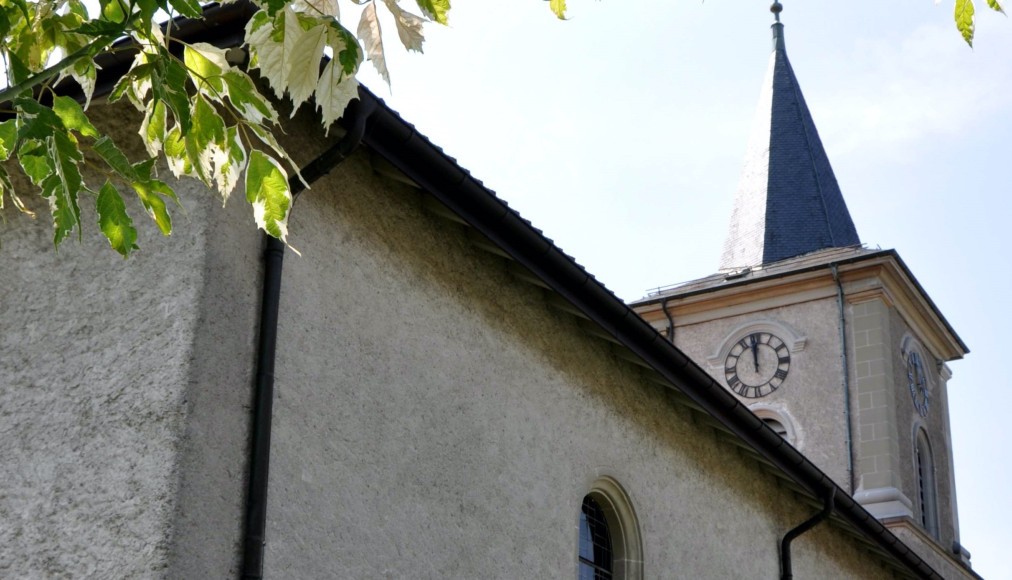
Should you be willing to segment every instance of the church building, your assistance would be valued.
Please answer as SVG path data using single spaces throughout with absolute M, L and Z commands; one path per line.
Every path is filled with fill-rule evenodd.
M 625 304 L 575 260 L 364 87 L 329 137 L 309 106 L 295 112 L 279 137 L 312 187 L 298 194 L 289 220 L 290 242 L 302 256 L 254 230 L 242 203 L 220 209 L 217 197 L 195 180 L 172 183 L 188 211 L 169 240 L 138 220 L 146 245 L 124 262 L 97 237 L 54 249 L 47 226 L 6 212 L 0 270 L 0 578 L 476 579 L 525 578 L 608 580 L 726 579 L 974 579 L 967 550 L 960 545 L 947 408 L 948 362 L 969 352 L 895 251 L 863 247 L 786 55 L 779 3 L 774 3 L 773 48 L 719 273 Z M 238 2 L 206 8 L 203 21 L 179 21 L 172 38 L 238 48 L 253 6 Z M 134 133 L 142 120 L 129 104 L 104 102 L 97 94 L 89 114 L 129 154 L 144 149 Z M 99 92 L 108 91 L 133 59 L 127 44 L 102 59 Z

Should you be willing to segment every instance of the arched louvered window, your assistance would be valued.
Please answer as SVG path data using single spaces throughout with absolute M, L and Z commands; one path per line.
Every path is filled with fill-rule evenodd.
M 774 407 L 760 404 L 750 406 L 750 408 L 765 424 L 786 441 L 797 448 L 801 450 L 800 434 L 798 427 L 784 409 Z
M 775 418 L 771 417 L 762 417 L 762 419 L 766 424 L 768 426 L 780 436 L 784 438 L 788 438 L 788 432 L 786 426 L 782 422 Z
M 921 522 L 924 528 L 929 534 L 937 539 L 939 535 L 938 515 L 935 477 L 933 459 L 930 446 L 925 433 L 923 429 L 918 429 L 915 446 L 915 461 L 917 488 L 917 499 Z
M 589 495 L 584 498 L 580 518 L 579 559 L 578 580 L 613 580 L 613 564 L 612 543 L 606 516 L 599 503 Z

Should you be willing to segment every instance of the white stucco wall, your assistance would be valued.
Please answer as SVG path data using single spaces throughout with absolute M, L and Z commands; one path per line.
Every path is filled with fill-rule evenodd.
M 418 578 L 575 578 L 578 508 L 592 481 L 602 473 L 614 477 L 628 491 L 640 520 L 647 578 L 777 578 L 779 537 L 814 512 L 698 423 L 661 388 L 644 380 L 639 369 L 614 357 L 605 343 L 585 336 L 570 317 L 546 306 L 543 292 L 508 275 L 506 262 L 469 245 L 464 228 L 424 212 L 419 192 L 372 175 L 363 155 L 357 155 L 300 199 L 292 217 L 292 242 L 304 255 L 287 261 L 282 306 L 268 517 L 267 577 Z M 839 533 L 827 528 L 802 537 L 794 546 L 796 577 L 882 577 L 884 573 Z
M 178 448 L 185 418 L 186 390 L 198 313 L 196 309 L 205 273 L 201 267 L 208 225 L 204 210 L 214 204 L 198 202 L 193 185 L 182 185 L 181 195 L 191 212 L 189 221 L 177 213 L 177 221 L 187 223 L 170 239 L 163 239 L 137 203 L 130 206 L 143 237 L 141 250 L 125 263 L 98 234 L 92 200 L 85 195 L 81 201 L 88 226 L 83 244 L 70 239 L 54 252 L 48 209 L 26 195 L 41 216 L 36 221 L 6 210 L 0 253 L 0 434 L 0 578 L 157 577 L 166 565 L 178 470 Z M 117 129 L 101 106 L 93 111 L 121 139 L 128 131 Z
M 232 577 L 237 574 L 241 516 L 245 500 L 246 445 L 260 284 L 260 239 L 240 192 L 226 210 L 201 184 L 188 179 L 175 185 L 185 210 L 173 209 L 174 233 L 165 239 L 127 192 L 127 208 L 140 232 L 139 249 L 126 261 L 110 249 L 94 224 L 93 199 L 82 195 L 84 242 L 69 239 L 55 252 L 47 208 L 32 194 L 22 196 L 41 216 L 35 221 L 8 209 L 0 234 L 0 423 L 0 578 L 177 578 Z M 134 132 L 140 121 L 131 107 L 93 105 L 90 113 L 97 126 L 109 131 L 125 151 L 141 146 Z

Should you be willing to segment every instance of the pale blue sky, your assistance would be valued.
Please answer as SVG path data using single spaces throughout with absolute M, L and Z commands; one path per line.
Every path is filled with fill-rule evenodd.
M 570 21 L 556 21 L 543 1 L 457 2 L 450 13 L 451 28 L 430 27 L 424 55 L 406 55 L 398 47 L 392 23 L 385 23 L 393 94 L 372 74 L 361 77 L 380 96 L 624 299 L 637 299 L 651 288 L 708 275 L 715 272 L 770 46 L 768 3 L 715 0 L 707 2 L 570 0 Z M 1012 226 L 1010 136 L 1012 132 L 1012 22 L 979 6 L 977 46 L 967 49 L 951 22 L 952 0 L 930 1 L 805 3 L 787 0 L 783 14 L 788 52 L 862 240 L 871 247 L 895 248 L 972 351 L 965 360 L 949 363 L 954 375 L 949 387 L 962 542 L 972 552 L 975 571 L 990 579 L 1009 578 L 1007 522 L 1012 521 L 1012 458 L 1008 409 L 1012 382 L 1002 363 L 1012 357 L 1012 316 L 1009 312 L 1012 269 L 1006 233 Z

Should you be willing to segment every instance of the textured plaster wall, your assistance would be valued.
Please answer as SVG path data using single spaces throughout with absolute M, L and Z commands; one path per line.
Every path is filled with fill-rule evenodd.
M 191 213 L 188 220 L 177 213 L 178 232 L 164 240 L 136 203 L 129 206 L 143 235 L 142 250 L 125 263 L 97 233 L 92 197 L 81 198 L 88 229 L 81 245 L 71 238 L 54 252 L 47 208 L 30 198 L 41 218 L 36 222 L 6 210 L 0 256 L 0 439 L 0 578 L 155 578 L 165 573 L 174 510 L 180 439 L 184 424 L 190 364 L 198 315 L 193 305 L 199 300 L 205 272 L 201 265 L 208 229 L 204 210 L 216 204 L 201 202 L 194 185 L 185 183 L 179 192 Z M 124 111 L 95 106 L 92 114 L 122 142 L 130 142 L 137 118 L 120 125 Z
M 676 327 L 676 345 L 707 371 L 722 385 L 726 385 L 721 359 L 712 366 L 707 361 L 729 340 L 734 340 L 735 330 L 745 325 L 770 321 L 785 325 L 806 340 L 803 350 L 791 353 L 791 363 L 788 377 L 776 391 L 760 398 L 739 398 L 747 405 L 769 408 L 788 418 L 796 428 L 795 446 L 845 489 L 851 488 L 847 460 L 847 438 L 838 308 L 836 299 L 820 299 L 753 313 L 715 318 L 704 322 Z
M 256 229 L 242 191 L 237 191 L 224 211 L 216 201 L 201 210 L 210 214 L 212 225 L 205 233 L 206 255 L 201 258 L 202 286 L 199 301 L 193 306 L 196 317 L 185 394 L 186 421 L 179 445 L 179 470 L 176 509 L 171 525 L 172 543 L 165 577 L 174 579 L 238 578 L 242 515 L 245 509 L 249 424 L 261 291 L 263 238 Z
M 133 199 L 126 203 L 141 234 L 140 249 L 124 262 L 97 232 L 91 198 L 81 198 L 87 228 L 83 244 L 69 240 L 54 252 L 46 207 L 36 207 L 41 219 L 34 221 L 8 211 L 2 233 L 0 296 L 0 464 L 0 578 L 223 578 L 236 577 L 245 489 L 248 422 L 260 286 L 260 239 L 240 191 L 226 209 L 199 183 L 188 179 L 176 187 L 186 211 L 174 211 L 174 235 L 164 239 Z M 140 122 L 131 108 L 93 105 L 91 115 L 128 153 L 140 144 L 133 132 Z
M 300 199 L 292 217 L 292 242 L 304 256 L 288 259 L 283 293 L 272 448 L 266 576 L 270 578 L 570 578 L 575 577 L 579 506 L 592 481 L 606 473 L 626 489 L 639 518 L 644 547 L 646 578 L 777 578 L 779 537 L 815 512 L 788 492 L 672 402 L 667 390 L 644 380 L 638 368 L 616 359 L 605 343 L 585 336 L 571 317 L 546 306 L 543 292 L 508 275 L 506 261 L 470 246 L 464 228 L 424 212 L 419 192 L 372 175 L 363 154 L 356 155 Z M 794 548 L 796 577 L 882 577 L 886 575 L 838 532 L 822 527 L 798 540 Z

